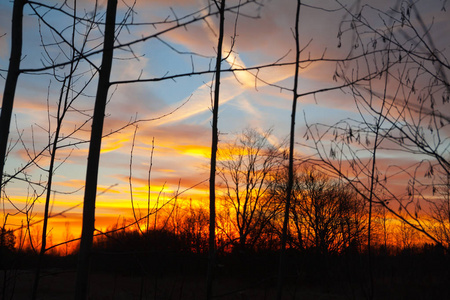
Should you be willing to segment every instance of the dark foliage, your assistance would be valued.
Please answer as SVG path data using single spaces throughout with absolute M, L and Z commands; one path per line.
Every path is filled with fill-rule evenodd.
M 110 234 L 99 236 L 94 242 L 94 250 L 91 268 L 93 278 L 92 287 L 92 296 L 111 295 L 112 299 L 125 291 L 130 299 L 139 299 L 141 294 L 150 299 L 201 299 L 204 292 L 204 274 L 207 267 L 207 253 L 198 253 L 191 248 L 188 240 L 167 230 L 157 230 L 141 233 L 137 231 L 118 230 Z M 312 249 L 297 250 L 288 248 L 285 291 L 287 299 L 359 299 L 365 299 L 367 291 L 367 254 L 356 251 L 348 251 L 340 253 L 321 253 Z M 450 292 L 448 284 L 450 277 L 450 257 L 441 248 L 428 244 L 423 247 L 411 247 L 402 251 L 388 252 L 381 247 L 373 250 L 374 282 L 375 299 L 448 299 Z M 239 299 L 243 297 L 250 299 L 272 299 L 275 292 L 279 252 L 268 247 L 264 249 L 241 251 L 219 252 L 216 260 L 215 293 L 221 299 Z M 76 254 L 63 257 L 49 254 L 45 257 L 42 284 L 38 294 L 44 298 L 65 295 L 57 289 L 65 284 L 67 295 L 73 292 L 73 279 L 76 262 Z M 21 262 L 10 266 L 7 276 L 15 281 L 15 299 L 28 299 L 18 297 L 31 292 L 27 276 L 31 275 L 26 270 L 35 266 L 37 259 L 36 252 L 11 251 L 8 261 Z
M 4 228 L 0 228 L 0 247 L 2 250 L 13 251 L 15 247 L 15 236 L 13 230 L 7 230 Z

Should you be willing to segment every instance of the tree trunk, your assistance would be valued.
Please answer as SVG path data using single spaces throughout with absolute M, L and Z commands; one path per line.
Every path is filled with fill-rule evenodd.
M 299 68 L 300 54 L 299 31 L 299 22 L 301 1 L 298 0 L 297 5 L 295 29 L 296 56 L 294 80 L 293 95 L 293 102 L 291 115 L 290 134 L 289 162 L 288 173 L 288 182 L 285 207 L 281 241 L 281 245 L 277 291 L 277 299 L 281 300 L 284 282 L 284 278 L 286 259 L 286 246 L 289 217 L 291 196 L 294 182 L 294 165 L 293 167 L 294 160 L 295 128 L 296 109 L 298 96 L 298 88 Z
M 3 172 L 6 159 L 6 155 L 9 133 L 11 119 L 16 88 L 20 71 L 20 63 L 22 51 L 22 35 L 23 31 L 22 27 L 23 19 L 23 9 L 25 0 L 14 0 L 13 11 L 11 33 L 11 45 L 10 60 L 4 90 L 0 118 L 0 198 L 3 185 Z M 5 268 L 3 275 L 4 277 L 2 293 L 2 299 L 6 299 L 6 284 L 7 272 Z M 2 265 L 3 256 L 0 252 L 0 265 Z
M 210 195 L 210 210 L 209 233 L 209 252 L 207 274 L 206 299 L 212 299 L 212 287 L 214 276 L 215 254 L 216 250 L 215 227 L 216 216 L 215 199 L 215 187 L 216 165 L 216 160 L 218 145 L 218 114 L 220 90 L 221 63 L 222 61 L 222 49 L 224 33 L 225 9 L 225 0 L 222 0 L 220 7 L 220 24 L 216 62 L 215 79 L 214 102 L 213 107 L 212 136 L 211 156 L 210 177 L 210 185 L 209 189 Z
M 105 111 L 110 81 L 109 81 L 112 65 L 113 53 L 113 49 L 115 38 L 115 22 L 117 6 L 117 0 L 108 0 L 105 28 L 104 44 L 102 62 L 99 74 L 99 78 L 90 140 L 84 198 L 82 232 L 78 260 L 75 297 L 76 300 L 86 300 L 88 295 L 88 291 L 90 256 L 92 246 L 95 220 L 95 206 L 100 155 L 102 135 Z
M 11 47 L 10 60 L 5 85 L 1 110 L 0 121 L 0 187 L 2 186 L 3 180 L 3 173 L 6 155 L 11 119 L 16 88 L 20 71 L 20 63 L 22 51 L 23 17 L 23 8 L 26 1 L 24 0 L 15 0 L 13 8 L 11 42 Z
M 48 178 L 45 204 L 44 206 L 43 225 L 42 229 L 41 246 L 39 254 L 38 264 L 36 269 L 32 293 L 32 300 L 37 299 L 37 295 L 40 278 L 41 265 L 46 251 L 46 247 L 48 223 L 50 204 L 53 177 L 55 170 L 54 166 L 56 157 L 57 145 L 61 129 L 63 119 L 67 108 L 65 106 L 63 109 L 63 95 L 62 95 L 65 83 L 64 81 L 62 90 L 58 105 L 57 122 L 56 130 L 54 136 L 53 140 L 53 144 L 51 148 L 50 163 L 48 171 Z M 70 87 L 70 80 L 67 86 Z

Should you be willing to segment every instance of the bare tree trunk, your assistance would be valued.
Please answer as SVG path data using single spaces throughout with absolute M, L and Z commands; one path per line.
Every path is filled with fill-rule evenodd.
M 48 178 L 43 219 L 43 224 L 41 242 L 41 247 L 33 285 L 32 296 L 32 300 L 37 299 L 37 296 L 40 279 L 40 275 L 43 259 L 47 250 L 47 232 L 49 215 L 50 201 L 52 189 L 53 177 L 55 170 L 55 165 L 56 153 L 58 149 L 58 141 L 60 137 L 60 133 L 62 128 L 62 123 L 71 104 L 69 100 L 70 88 L 72 84 L 74 74 L 77 64 L 75 61 L 76 52 L 72 50 L 72 61 L 70 65 L 70 72 L 63 81 L 59 97 L 56 122 L 56 127 L 51 148 L 50 153 L 50 162 L 48 172 Z M 72 44 L 75 48 L 75 31 L 77 19 L 76 18 L 76 0 L 74 4 L 73 32 L 72 33 Z M 50 139 L 48 143 L 52 143 Z
M 102 135 L 105 111 L 107 101 L 108 91 L 110 84 L 109 80 L 112 66 L 113 53 L 113 49 L 115 38 L 115 24 L 117 5 L 117 0 L 108 0 L 105 28 L 104 44 L 102 62 L 99 74 L 99 79 L 93 118 L 89 150 L 84 199 L 82 232 L 78 260 L 75 295 L 75 300 L 86 300 L 88 295 L 88 291 L 90 256 L 93 241 L 93 237 L 95 222 L 95 206 L 100 155 Z
M 368 299 L 372 300 L 374 297 L 374 281 L 373 277 L 372 254 L 372 230 L 373 232 L 372 223 L 372 213 L 374 200 L 375 186 L 378 182 L 377 176 L 377 151 L 379 146 L 384 138 L 380 133 L 382 126 L 385 121 L 383 114 L 383 110 L 389 110 L 388 105 L 386 101 L 387 97 L 387 90 L 389 75 L 389 67 L 386 71 L 385 83 L 385 87 L 379 116 L 376 120 L 374 132 L 375 136 L 374 144 L 372 152 L 372 163 L 370 172 L 370 176 L 369 195 L 368 199 L 369 203 L 368 228 L 367 242 L 368 254 L 369 282 Z M 387 54 L 387 67 L 390 63 L 389 54 L 390 56 L 390 43 L 388 43 Z
M 10 61 L 4 89 L 3 97 L 0 116 L 0 198 L 3 187 L 3 173 L 6 157 L 10 125 L 16 88 L 20 71 L 20 63 L 22 51 L 23 15 L 23 8 L 26 0 L 15 0 L 14 3 L 13 8 L 11 36 L 11 44 Z M 3 274 L 4 278 L 2 292 L 2 299 L 6 299 L 6 284 L 7 272 L 5 268 Z M 0 253 L 0 265 L 2 265 L 4 259 L 2 253 Z
M 24 0 L 14 0 L 12 23 L 11 44 L 10 61 L 7 74 L 4 91 L 0 119 L 0 186 L 2 186 L 3 180 L 3 173 L 6 156 L 10 125 L 16 88 L 20 71 L 20 62 L 22 53 L 23 15 L 23 8 L 26 1 Z
M 215 254 L 216 250 L 215 225 L 216 220 L 215 195 L 216 160 L 218 145 L 218 111 L 219 107 L 220 85 L 222 54 L 224 32 L 225 12 L 225 0 L 222 0 L 220 4 L 220 25 L 216 60 L 215 81 L 213 112 L 212 135 L 211 157 L 210 174 L 210 185 L 209 189 L 210 197 L 210 210 L 209 233 L 209 255 L 208 259 L 206 296 L 207 300 L 212 299 L 212 287 L 214 276 Z M 217 1 L 215 1 L 217 6 L 218 6 Z
M 61 129 L 62 123 L 67 107 L 63 106 L 63 97 L 65 81 L 64 80 L 63 87 L 61 90 L 61 95 L 58 105 L 57 122 L 56 131 L 54 136 L 50 159 L 50 163 L 48 173 L 48 178 L 46 196 L 43 219 L 43 224 L 41 242 L 41 246 L 39 254 L 38 264 L 36 270 L 33 287 L 32 294 L 32 300 L 37 299 L 37 293 L 39 284 L 41 267 L 42 261 L 46 251 L 47 243 L 46 245 L 50 202 L 52 188 L 52 184 L 54 172 L 54 167 L 56 155 L 58 141 Z M 69 79 L 68 87 L 70 87 L 71 80 Z
M 290 136 L 289 161 L 288 172 L 288 183 L 286 195 L 286 199 L 282 232 L 280 257 L 277 290 L 277 299 L 281 300 L 283 291 L 286 255 L 286 246 L 288 226 L 289 222 L 290 204 L 294 180 L 294 155 L 295 133 L 295 126 L 296 110 L 298 97 L 298 86 L 299 70 L 300 52 L 299 29 L 299 24 L 301 0 L 297 0 L 297 4 L 295 30 L 296 54 L 293 95 L 293 102 L 291 115 Z

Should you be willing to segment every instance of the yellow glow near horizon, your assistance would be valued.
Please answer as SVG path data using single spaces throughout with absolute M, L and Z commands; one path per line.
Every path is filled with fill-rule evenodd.
M 210 147 L 206 146 L 194 145 L 179 145 L 181 146 L 176 146 L 175 149 L 183 154 L 200 157 L 210 158 L 210 151 L 211 153 Z
M 121 200 L 117 202 L 109 201 L 99 201 L 97 207 L 99 211 L 96 216 L 95 228 L 103 232 L 116 226 L 120 227 L 134 221 L 131 211 L 131 204 L 129 200 Z M 63 215 L 54 217 L 49 220 L 48 239 L 48 247 L 79 237 L 81 233 L 81 228 L 82 216 L 81 212 L 68 212 Z M 386 217 L 387 227 L 387 244 L 392 247 L 400 247 L 405 244 L 405 239 L 413 245 L 420 246 L 427 242 L 432 242 L 407 226 L 402 225 L 401 221 L 388 214 Z M 158 201 L 159 208 L 169 201 L 170 205 L 166 207 L 167 211 L 160 211 L 161 215 L 169 214 L 172 209 L 172 205 L 176 205 L 183 213 L 178 216 L 183 218 L 190 208 L 197 209 L 206 209 L 204 205 L 204 201 L 196 200 L 186 200 L 174 202 L 171 197 L 163 197 Z M 42 218 L 41 214 L 35 214 L 32 222 L 33 226 L 31 232 L 34 241 L 39 241 L 42 234 Z M 63 255 L 76 249 L 77 241 L 69 246 L 59 246 L 57 252 Z M 140 211 L 135 206 L 138 218 L 144 217 L 145 222 L 146 207 L 140 207 Z M 24 233 L 26 229 L 26 224 L 24 224 L 23 229 L 17 228 L 11 228 L 16 230 L 16 243 L 20 234 Z M 10 216 L 9 221 L 20 224 L 19 216 Z M 377 241 L 377 245 L 383 245 L 383 239 L 381 236 Z M 222 224 L 226 228 L 232 231 L 234 226 Z M 136 202 L 142 203 L 145 200 L 136 196 Z M 157 202 L 153 199 L 151 210 L 153 211 Z M 142 229 L 146 229 L 144 224 L 140 224 Z M 150 219 L 154 222 L 152 213 Z M 30 242 L 25 240 L 25 245 Z M 216 234 L 223 234 L 221 231 Z M 380 218 L 380 216 L 373 216 L 375 217 Z

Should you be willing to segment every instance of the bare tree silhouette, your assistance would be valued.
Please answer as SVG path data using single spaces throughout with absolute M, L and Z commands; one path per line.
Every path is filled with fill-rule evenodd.
M 211 155 L 210 171 L 209 194 L 209 250 L 207 275 L 206 284 L 206 299 L 212 299 L 216 249 L 216 239 L 215 235 L 216 227 L 216 169 L 217 153 L 219 138 L 218 119 L 220 95 L 220 81 L 221 75 L 222 53 L 224 35 L 225 13 L 225 0 L 219 1 L 214 0 L 220 15 L 219 31 L 217 49 L 217 54 L 215 68 L 214 96 L 212 106 L 212 110 L 213 114 L 212 119 L 212 132 Z
M 242 131 L 233 142 L 225 145 L 219 150 L 219 156 L 218 175 L 223 186 L 223 200 L 225 208 L 230 211 L 232 217 L 230 221 L 238 236 L 238 244 L 235 248 L 241 252 L 251 251 L 260 238 L 262 232 L 266 229 L 270 222 L 279 211 L 280 202 L 274 202 L 274 194 L 270 193 L 272 184 L 271 177 L 280 164 L 278 148 L 269 144 L 270 131 L 261 133 L 254 129 L 249 128 Z
M 15 0 L 13 8 L 11 43 L 11 52 L 10 63 L 8 69 L 3 96 L 1 113 L 0 116 L 0 179 L 1 187 L 3 187 L 3 171 L 6 158 L 8 141 L 15 94 L 18 80 L 20 73 L 20 64 L 22 52 L 22 34 L 23 28 L 22 24 L 23 20 L 23 9 L 26 2 L 25 0 Z
M 77 271 L 77 277 L 75 295 L 75 299 L 87 299 L 88 293 L 90 255 L 92 244 L 95 225 L 95 206 L 100 155 L 102 135 L 103 135 L 103 125 L 110 81 L 109 80 L 112 67 L 113 54 L 113 50 L 115 39 L 115 26 L 116 20 L 117 0 L 108 0 L 105 28 L 105 32 L 102 61 L 99 73 L 99 77 L 92 126 L 89 150 L 88 163 L 86 173 L 86 182 L 83 209 L 83 223 Z
M 294 157 L 295 135 L 295 122 L 296 118 L 297 102 L 299 98 L 298 87 L 300 63 L 300 50 L 301 52 L 300 44 L 299 27 L 301 7 L 302 3 L 301 0 L 297 0 L 297 4 L 294 35 L 295 41 L 295 67 L 294 76 L 293 97 L 291 116 L 290 129 L 289 155 L 288 176 L 288 181 L 285 206 L 284 217 L 281 241 L 280 262 L 277 289 L 277 299 L 281 300 L 283 288 L 285 272 L 284 272 L 286 261 L 285 255 L 289 220 L 289 216 L 293 186 L 294 184 Z

